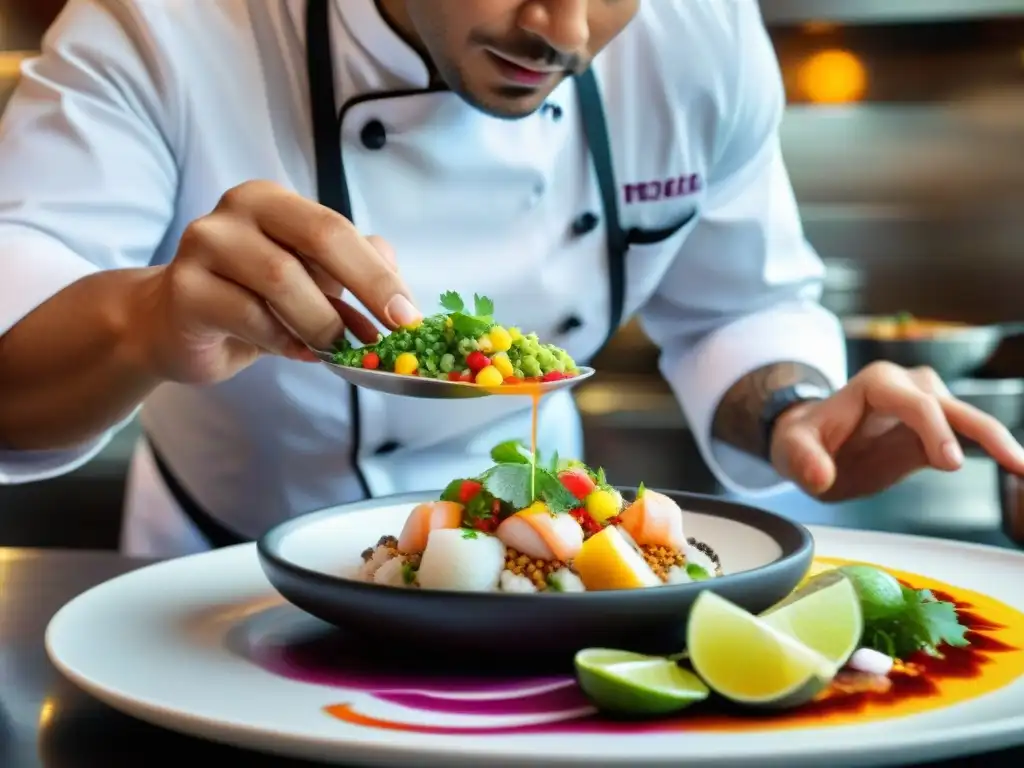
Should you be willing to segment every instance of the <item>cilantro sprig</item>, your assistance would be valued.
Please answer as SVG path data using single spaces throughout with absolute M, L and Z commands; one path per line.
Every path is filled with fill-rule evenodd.
M 876 619 L 866 622 L 862 645 L 903 660 L 917 652 L 923 652 L 931 656 L 942 658 L 941 648 L 943 644 L 957 648 L 968 647 L 970 643 L 966 636 L 968 629 L 960 624 L 955 604 L 938 600 L 930 590 L 915 590 L 902 585 L 904 602 L 902 609 L 882 619 Z
M 465 302 L 456 291 L 447 291 L 440 296 L 440 304 L 447 312 L 452 322 L 452 327 L 461 335 L 475 338 L 489 331 L 495 324 L 493 319 L 494 307 L 492 300 L 485 296 L 474 294 L 473 300 L 474 304 L 472 313 L 468 312 Z

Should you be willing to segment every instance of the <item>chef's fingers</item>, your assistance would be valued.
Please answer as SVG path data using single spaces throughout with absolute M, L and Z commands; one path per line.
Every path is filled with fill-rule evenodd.
M 945 383 L 934 369 L 922 366 L 908 369 L 907 373 L 911 380 L 922 390 L 937 397 L 951 397 L 950 391 Z
M 207 271 L 198 264 L 187 264 L 176 269 L 175 276 L 181 293 L 186 296 L 190 310 L 199 322 L 242 343 L 234 345 L 236 354 L 245 354 L 244 345 L 251 345 L 251 355 L 263 352 L 304 360 L 317 360 L 273 314 L 266 302 L 249 290 L 236 283 Z
M 942 399 L 942 408 L 949 423 L 958 433 L 980 445 L 988 454 L 1013 474 L 1024 475 L 1024 449 L 1007 428 L 995 418 L 960 400 L 949 397 Z
M 225 195 L 221 205 L 223 209 L 251 217 L 270 238 L 316 263 L 350 292 L 375 316 L 392 329 L 422 320 L 422 314 L 415 307 L 412 293 L 386 258 L 345 218 L 333 210 L 269 182 L 252 182 L 236 188 Z
M 822 442 L 820 432 L 812 422 L 799 420 L 788 423 L 785 429 L 779 433 L 772 447 L 772 463 L 782 475 L 790 479 L 812 496 L 818 496 L 829 490 L 835 482 L 837 469 L 833 458 Z
M 368 235 L 366 239 L 392 268 L 397 271 L 397 258 L 393 247 L 383 238 L 377 235 Z
M 960 468 L 963 460 L 963 454 L 956 436 L 948 421 L 939 398 L 921 388 L 907 370 L 894 364 L 880 363 L 869 367 L 854 379 L 856 389 L 869 409 L 880 415 L 894 417 L 914 431 L 921 440 L 930 464 L 937 469 L 952 470 Z
M 210 272 L 246 288 L 266 301 L 284 324 L 300 338 L 315 348 L 322 349 L 330 347 L 344 332 L 342 319 L 300 260 L 241 219 L 225 216 L 212 216 L 193 226 L 200 226 L 201 247 L 189 251 Z
M 371 320 L 354 307 L 340 299 L 329 297 L 329 301 L 338 313 L 347 329 L 361 341 L 365 344 L 372 344 L 378 340 L 379 332 Z

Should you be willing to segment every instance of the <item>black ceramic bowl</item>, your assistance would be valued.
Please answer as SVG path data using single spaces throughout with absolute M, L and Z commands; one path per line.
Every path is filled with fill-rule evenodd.
M 439 492 L 387 497 L 308 514 L 276 526 L 257 543 L 260 563 L 272 585 L 289 602 L 322 620 L 360 636 L 393 643 L 397 638 L 407 638 L 410 653 L 426 650 L 463 651 L 497 650 L 517 655 L 572 653 L 586 647 L 609 647 L 652 653 L 674 653 L 683 647 L 690 607 L 699 593 L 708 588 L 752 612 L 760 612 L 786 596 L 809 570 L 814 550 L 812 536 L 803 526 L 765 510 L 705 496 L 665 491 L 685 512 L 686 535 L 709 544 L 719 555 L 726 575 L 709 581 L 631 590 L 546 594 L 523 594 L 405 589 L 361 582 L 345 577 L 360 567 L 360 553 L 388 534 L 397 536 L 415 504 L 439 498 Z

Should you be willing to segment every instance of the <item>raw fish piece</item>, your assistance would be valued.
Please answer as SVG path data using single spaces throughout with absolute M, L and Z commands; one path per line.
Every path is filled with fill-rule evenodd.
M 533 559 L 568 562 L 579 552 L 583 545 L 584 533 L 579 523 L 569 514 L 552 514 L 543 504 L 536 504 L 509 517 L 499 525 L 496 534 L 505 545 Z
M 683 526 L 683 513 L 679 506 L 671 498 L 651 490 L 645 490 L 642 496 L 631 504 L 619 517 L 620 525 L 639 546 L 656 546 L 665 547 L 676 552 L 683 552 L 687 544 Z
M 492 591 L 497 589 L 500 576 L 505 567 L 506 550 L 504 545 L 495 537 L 482 533 L 460 529 L 436 529 L 430 532 L 417 574 L 420 587 L 427 589 L 466 591 Z
M 410 514 L 398 539 L 398 551 L 404 554 L 417 554 L 424 551 L 431 531 L 439 529 L 455 529 L 461 526 L 464 506 L 456 502 L 444 501 L 436 501 L 418 504 Z

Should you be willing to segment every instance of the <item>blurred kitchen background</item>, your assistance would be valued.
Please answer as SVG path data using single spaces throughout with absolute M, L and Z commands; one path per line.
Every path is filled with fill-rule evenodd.
M 840 315 L 907 313 L 975 324 L 1024 320 L 1024 0 L 762 0 L 762 7 L 781 61 L 790 104 L 783 128 L 784 148 L 808 235 L 829 266 L 824 302 Z M 657 353 L 637 327 L 629 325 L 595 365 L 602 374 L 577 394 L 586 422 L 588 462 L 604 466 L 613 482 L 721 493 L 697 453 L 677 405 L 656 371 Z M 995 467 L 979 456 L 954 476 L 925 472 L 871 501 L 827 508 L 797 494 L 758 502 L 803 520 L 998 541 L 999 504 Z M 98 459 L 69 477 L 31 486 L 0 489 L 0 546 L 115 547 L 118 534 L 122 483 L 135 431 L 129 429 Z M 20 60 L 38 47 L 41 35 L 64 0 L 0 0 L 0 106 L 16 83 Z M 1000 380 L 1019 409 L 1024 368 L 1024 344 L 1009 340 L 977 376 L 985 381 Z

